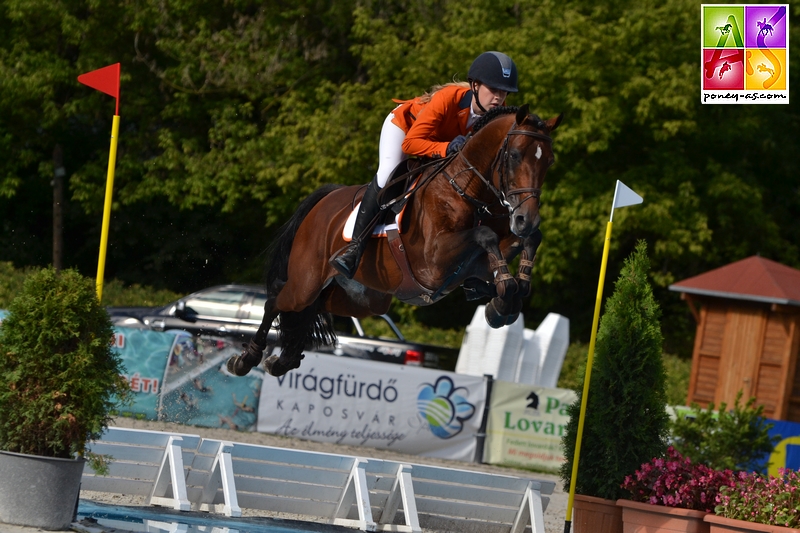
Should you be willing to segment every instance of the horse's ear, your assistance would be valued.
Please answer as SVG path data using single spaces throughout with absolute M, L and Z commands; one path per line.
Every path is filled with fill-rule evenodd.
M 518 110 L 516 116 L 516 124 L 519 125 L 523 124 L 528 115 L 529 105 L 524 103 Z
M 556 117 L 550 119 L 545 122 L 548 131 L 551 132 L 557 128 L 561 122 L 564 116 L 563 112 Z

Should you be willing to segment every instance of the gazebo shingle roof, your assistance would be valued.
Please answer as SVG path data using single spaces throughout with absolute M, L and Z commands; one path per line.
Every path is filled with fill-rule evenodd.
M 673 291 L 708 296 L 800 306 L 800 270 L 757 256 L 753 256 L 670 285 L 669 289 Z

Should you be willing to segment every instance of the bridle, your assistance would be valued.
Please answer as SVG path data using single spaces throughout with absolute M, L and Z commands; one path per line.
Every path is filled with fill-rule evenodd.
M 517 129 L 516 121 L 507 132 L 502 146 L 491 165 L 492 175 L 498 173 L 501 190 L 496 187 L 473 165 L 467 159 L 463 153 L 463 149 L 458 152 L 459 157 L 463 160 L 467 167 L 452 177 L 442 171 L 455 191 L 466 200 L 476 206 L 479 212 L 492 215 L 489 209 L 490 204 L 477 199 L 466 193 L 455 181 L 455 177 L 464 172 L 470 171 L 477 175 L 488 189 L 492 192 L 499 202 L 507 208 L 509 218 L 525 202 L 533 198 L 539 200 L 541 193 L 541 189 L 532 187 L 526 188 L 509 189 L 507 172 L 509 155 L 508 146 L 511 135 L 524 135 L 552 145 L 552 138 L 547 134 L 535 131 Z M 525 193 L 529 194 L 515 206 L 511 205 L 507 198 Z

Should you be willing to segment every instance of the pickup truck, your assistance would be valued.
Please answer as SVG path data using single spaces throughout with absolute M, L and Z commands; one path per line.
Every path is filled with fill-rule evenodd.
M 182 329 L 196 335 L 219 337 L 242 343 L 249 342 L 261 323 L 266 296 L 263 288 L 257 286 L 232 284 L 207 288 L 160 307 L 108 307 L 107 310 L 114 325 L 129 327 L 147 327 L 154 330 Z M 399 364 L 415 365 L 453 371 L 457 360 L 458 348 L 434 346 L 407 341 L 389 315 L 381 315 L 393 334 L 392 338 L 367 336 L 358 318 L 335 317 L 334 324 L 338 339 L 334 346 L 318 348 L 318 352 Z M 276 331 L 272 329 L 269 336 L 276 336 Z

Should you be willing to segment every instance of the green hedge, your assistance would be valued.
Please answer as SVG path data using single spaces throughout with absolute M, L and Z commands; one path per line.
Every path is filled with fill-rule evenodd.
M 147 286 L 134 285 L 126 286 L 121 282 L 116 280 L 112 280 L 104 282 L 102 306 L 157 306 L 164 305 L 179 298 L 184 295 L 167 290 L 157 289 Z M 21 292 L 25 278 L 36 269 L 28 268 L 16 269 L 11 262 L 0 262 L 0 309 L 7 309 L 12 299 Z

